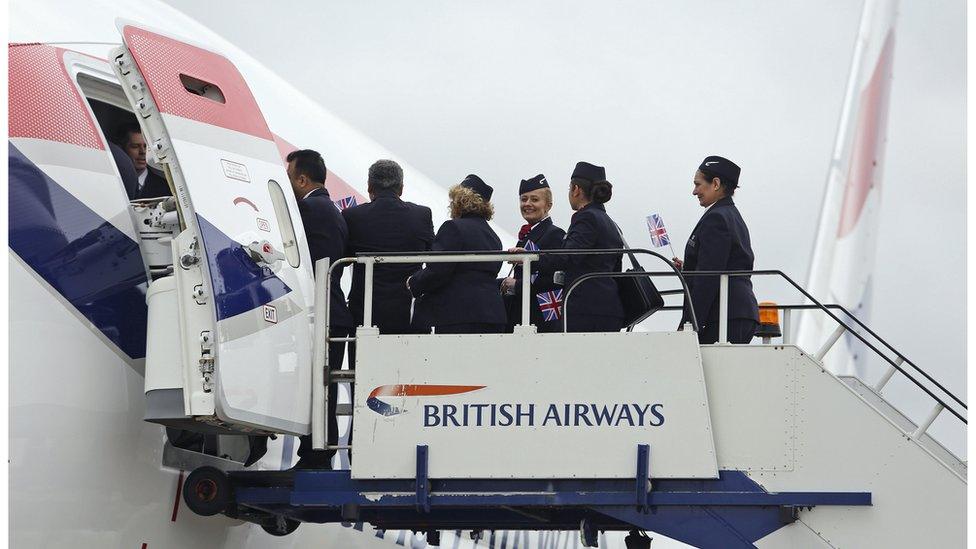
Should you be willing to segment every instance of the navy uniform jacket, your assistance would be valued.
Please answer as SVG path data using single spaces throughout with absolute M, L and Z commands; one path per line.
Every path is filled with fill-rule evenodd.
M 481 323 L 505 325 L 507 318 L 496 278 L 501 267 L 501 262 L 482 263 L 432 263 L 410 277 L 410 290 L 417 299 L 414 309 L 414 325 L 422 331 L 431 326 L 436 327 L 457 324 Z M 501 241 L 484 218 L 472 215 L 463 216 L 444 222 L 438 230 L 433 243 L 432 251 L 501 251 Z
M 349 228 L 348 256 L 358 253 L 397 252 L 415 252 L 419 254 L 430 250 L 434 239 L 431 208 L 403 201 L 391 191 L 376 194 L 371 202 L 343 210 L 342 214 Z M 406 279 L 420 268 L 420 264 L 375 265 L 373 277 L 373 324 L 378 327 L 381 333 L 406 333 L 410 331 L 410 318 L 411 296 L 405 285 Z M 364 296 L 364 266 L 355 264 L 349 299 L 349 308 L 357 324 L 362 324 Z
M 563 249 L 619 249 L 623 247 L 622 238 L 614 223 L 607 214 L 604 205 L 592 202 L 573 214 L 562 245 Z M 601 316 L 623 319 L 624 313 L 615 278 L 596 278 L 584 282 L 574 290 L 569 306 L 570 318 L 580 316 Z M 595 272 L 620 272 L 622 267 L 622 254 L 577 256 L 569 255 L 556 255 L 544 256 L 539 260 L 540 272 L 551 276 L 554 271 L 565 271 L 564 289 L 568 289 L 576 279 L 585 274 Z
M 332 261 L 346 256 L 345 252 L 348 233 L 346 223 L 325 188 L 318 188 L 297 202 L 308 243 L 313 269 L 317 260 L 327 257 Z M 330 327 L 353 328 L 355 325 L 347 307 L 340 283 L 342 268 L 333 269 L 330 291 Z
M 557 321 L 546 322 L 538 305 L 536 294 L 546 291 L 561 289 L 553 283 L 552 273 L 539 273 L 537 263 L 533 263 L 533 270 L 537 275 L 536 279 L 531 285 L 532 294 L 529 298 L 530 312 L 530 321 L 541 332 L 552 332 L 561 330 L 561 324 Z M 525 247 L 527 240 L 531 240 L 540 250 L 558 249 L 562 247 L 563 240 L 566 234 L 564 230 L 554 225 L 551 219 L 547 217 L 536 224 L 527 235 L 526 239 L 518 241 L 517 247 Z M 514 270 L 514 277 L 516 281 L 514 296 L 507 296 L 510 305 L 507 309 L 509 326 L 521 324 L 521 314 L 522 270 L 521 266 L 516 266 Z
M 116 164 L 125 189 L 126 193 L 130 200 L 136 198 L 136 194 L 138 187 L 138 178 L 132 160 L 124 150 L 113 142 L 107 142 Z
M 154 198 L 158 197 L 173 196 L 171 192 L 163 172 L 153 167 L 147 166 L 148 173 L 144 185 L 136 198 Z
M 726 197 L 719 200 L 707 210 L 693 230 L 685 249 L 683 271 L 753 270 L 754 256 L 751 246 L 749 231 L 731 197 Z M 687 280 L 696 317 L 701 326 L 717 322 L 719 313 L 719 291 L 720 281 L 718 276 L 689 276 Z M 750 278 L 746 276 L 729 277 L 729 319 L 758 319 L 758 308 Z M 686 302 L 682 323 L 690 320 Z

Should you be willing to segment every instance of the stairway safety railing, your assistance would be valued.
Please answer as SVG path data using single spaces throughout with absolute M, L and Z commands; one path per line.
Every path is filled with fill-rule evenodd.
M 765 276 L 778 277 L 784 280 L 812 303 L 807 305 L 796 305 L 776 306 L 784 312 L 784 343 L 790 343 L 790 318 L 787 313 L 792 310 L 815 309 L 827 314 L 838 326 L 813 356 L 820 362 L 844 333 L 849 332 L 890 366 L 873 389 L 879 394 L 895 373 L 900 373 L 935 401 L 935 405 L 928 415 L 909 436 L 916 439 L 922 436 L 943 411 L 947 410 L 964 424 L 968 424 L 967 418 L 959 411 L 922 382 L 903 368 L 906 363 L 963 410 L 968 410 L 967 404 L 930 375 L 908 359 L 841 305 L 821 303 L 790 277 L 779 270 L 755 270 L 751 271 L 695 271 L 682 273 L 684 277 L 720 276 L 719 295 L 719 318 L 727 320 L 719 324 L 719 344 L 727 344 L 729 276 Z M 573 290 L 586 280 L 603 277 L 637 276 L 662 277 L 674 276 L 669 272 L 621 273 L 589 273 L 576 279 L 567 290 L 564 300 L 564 311 L 569 312 L 568 303 Z M 831 310 L 839 310 L 895 356 L 891 358 Z M 683 290 L 660 292 L 665 295 L 681 293 L 687 297 L 686 286 L 683 280 Z M 682 310 L 683 306 L 666 306 L 662 310 Z
M 691 302 L 686 276 L 720 276 L 719 307 L 720 318 L 728 318 L 728 291 L 730 276 L 779 276 L 802 294 L 812 304 L 796 305 L 777 305 L 784 313 L 784 344 L 790 344 L 790 312 L 794 310 L 820 310 L 839 325 L 814 356 L 819 362 L 845 332 L 849 332 L 890 365 L 874 389 L 878 393 L 896 373 L 900 373 L 936 402 L 936 406 L 911 436 L 918 439 L 945 409 L 967 425 L 967 419 L 951 405 L 902 367 L 907 364 L 963 409 L 968 410 L 965 403 L 931 376 L 905 357 L 841 305 L 821 303 L 785 273 L 778 270 L 683 272 L 664 255 L 645 249 L 563 250 L 542 250 L 520 253 L 498 252 L 414 252 L 365 254 L 339 259 L 331 263 L 328 257 L 315 262 L 315 287 L 313 341 L 312 398 L 312 436 L 314 449 L 326 449 L 326 431 L 327 387 L 332 382 L 353 382 L 356 374 L 345 371 L 331 372 L 328 368 L 328 341 L 354 342 L 356 338 L 329 338 L 329 320 L 331 275 L 337 267 L 360 263 L 364 268 L 364 316 L 362 328 L 372 329 L 372 288 L 374 265 L 381 264 L 499 262 L 520 262 L 524 273 L 531 272 L 531 263 L 546 255 L 581 255 L 638 254 L 649 255 L 662 261 L 672 270 L 643 272 L 596 272 L 580 276 L 566 289 L 563 302 L 564 331 L 569 312 L 569 303 L 574 290 L 585 281 L 598 278 L 675 277 L 681 282 L 681 289 L 660 291 L 662 295 L 682 295 L 686 304 Z M 521 326 L 529 327 L 529 298 L 531 294 L 531 276 L 522 276 Z M 888 350 L 896 355 L 894 360 L 884 353 L 832 311 L 840 311 Z M 719 324 L 719 344 L 728 344 L 727 321 Z M 701 327 L 690 305 L 688 311 L 692 329 L 697 332 Z M 682 306 L 665 306 L 662 310 L 682 310 Z M 349 446 L 329 446 L 328 449 L 341 449 Z

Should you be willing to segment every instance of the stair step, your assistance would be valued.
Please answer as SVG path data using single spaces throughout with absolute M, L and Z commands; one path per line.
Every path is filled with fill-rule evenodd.
M 856 377 L 846 376 L 837 376 L 876 409 L 896 424 L 900 429 L 909 434 L 915 431 L 917 424 L 907 417 L 879 394 Z M 917 442 L 935 456 L 947 466 L 962 477 L 967 478 L 967 462 L 960 459 L 927 433 L 917 439 Z

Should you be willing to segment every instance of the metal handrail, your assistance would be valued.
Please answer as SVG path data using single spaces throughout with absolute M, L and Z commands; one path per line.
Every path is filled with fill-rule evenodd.
M 779 276 L 788 282 L 803 295 L 826 313 L 839 324 L 843 325 L 856 336 L 872 350 L 908 377 L 908 374 L 903 371 L 888 357 L 868 342 L 855 331 L 846 326 L 843 322 L 797 283 L 780 270 L 758 270 L 754 271 L 701 271 L 684 273 L 687 275 L 702 276 L 727 274 L 731 276 L 746 276 L 754 274 L 761 276 Z M 910 364 L 914 369 L 965 409 L 969 410 L 966 404 L 927 373 L 906 358 L 883 339 L 867 327 L 844 307 L 838 305 L 837 307 L 880 342 L 897 356 Z
M 912 437 L 921 436 L 942 409 L 946 409 L 968 426 L 968 420 L 900 366 L 904 361 L 967 411 L 967 405 L 927 373 L 905 357 L 843 307 L 835 304 L 823 305 L 787 275 L 780 270 L 731 271 L 699 271 L 683 272 L 665 256 L 650 250 L 638 248 L 624 249 L 570 250 L 543 250 L 521 253 L 491 251 L 469 252 L 397 252 L 365 254 L 339 259 L 330 264 L 327 257 L 316 262 L 315 286 L 325 291 L 315 293 L 315 310 L 324 312 L 314 316 L 313 364 L 312 427 L 313 448 L 324 449 L 326 439 L 325 415 L 314 412 L 327 408 L 327 387 L 329 383 L 327 338 L 329 322 L 331 276 L 336 266 L 353 263 L 364 264 L 364 326 L 372 327 L 372 282 L 373 268 L 376 263 L 409 263 L 522 261 L 523 272 L 530 272 L 531 263 L 544 255 L 575 255 L 646 254 L 659 258 L 671 267 L 672 272 L 612 272 L 588 273 L 577 278 L 566 291 L 563 308 L 565 332 L 569 300 L 574 289 L 587 280 L 595 278 L 628 278 L 664 276 L 678 276 L 683 289 L 663 291 L 662 295 L 682 294 L 689 305 L 690 293 L 685 276 L 721 276 L 720 293 L 721 316 L 727 316 L 728 276 L 780 276 L 814 304 L 778 307 L 784 309 L 820 309 L 839 325 L 834 338 L 820 351 L 822 355 L 844 331 L 849 331 L 866 346 L 938 403 L 923 427 L 919 427 Z M 830 309 L 840 310 L 897 356 L 899 361 L 893 361 L 837 316 Z M 528 298 L 531 291 L 530 276 L 523 278 L 522 325 L 529 325 Z M 690 314 L 695 331 L 701 329 L 692 307 Z M 665 310 L 684 309 L 683 305 L 662 307 Z M 725 330 L 720 330 L 720 339 L 725 339 Z
M 817 300 L 791 278 L 780 270 L 760 270 L 746 271 L 739 270 L 735 271 L 692 271 L 681 273 L 686 276 L 779 276 L 788 282 L 805 297 L 813 303 L 810 308 L 820 309 L 847 331 L 851 332 L 854 336 L 897 371 L 901 373 L 920 389 L 968 426 L 968 420 L 900 366 L 900 362 L 908 362 L 913 368 L 964 409 L 968 411 L 968 406 L 953 393 L 913 363 L 909 361 L 879 336 L 868 328 L 844 307 L 837 305 L 826 306 Z M 898 356 L 898 361 L 894 361 L 828 309 L 839 309 L 870 333 L 870 334 Z M 591 273 L 581 277 L 575 281 L 570 290 L 587 279 L 603 276 L 614 277 L 617 273 Z M 648 272 L 646 273 L 625 273 L 634 275 L 659 276 L 673 276 L 670 272 Z M 684 308 L 683 306 L 664 307 L 665 311 Z M 568 306 L 568 292 L 564 302 L 564 308 Z
M 312 447 L 317 450 L 326 449 L 327 426 L 323 412 L 328 408 L 327 388 L 331 382 L 331 370 L 327 367 L 329 356 L 328 336 L 330 325 L 330 305 L 332 274 L 337 266 L 356 263 L 364 265 L 364 282 L 363 325 L 372 328 L 372 288 L 373 268 L 376 263 L 393 263 L 480 262 L 498 262 L 521 260 L 527 273 L 531 262 L 538 259 L 538 253 L 489 252 L 437 252 L 420 254 L 412 253 L 361 254 L 356 257 L 342 258 L 330 263 L 330 258 L 322 258 L 315 262 L 315 314 L 313 320 L 312 421 Z M 530 322 L 528 302 L 532 277 L 523 277 L 522 325 L 528 326 Z
M 410 263 L 461 262 L 503 262 L 522 261 L 523 272 L 531 272 L 531 263 L 538 260 L 542 255 L 574 255 L 649 254 L 661 259 L 672 268 L 671 274 L 678 277 L 682 284 L 684 294 L 690 298 L 690 291 L 680 270 L 666 257 L 650 250 L 625 248 L 621 249 L 558 250 L 539 250 L 531 252 L 475 251 L 464 252 L 448 251 L 359 253 L 354 257 L 342 258 L 330 263 L 330 258 L 322 258 L 315 262 L 315 287 L 323 290 L 315 292 L 315 313 L 313 321 L 312 422 L 313 449 L 324 449 L 327 436 L 325 418 L 316 411 L 327 409 L 327 389 L 332 376 L 327 367 L 330 300 L 332 275 L 336 266 L 356 263 L 364 265 L 364 282 L 363 325 L 368 328 L 372 326 L 372 286 L 373 268 L 376 263 L 401 264 Z M 524 276 L 522 282 L 522 326 L 530 326 L 529 297 L 531 293 L 531 277 Z M 697 330 L 697 320 L 693 315 L 692 319 Z

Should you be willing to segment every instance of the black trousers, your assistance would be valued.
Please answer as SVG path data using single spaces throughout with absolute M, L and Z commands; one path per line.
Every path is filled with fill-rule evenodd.
M 336 452 L 335 450 L 317 451 L 313 450 L 311 434 L 300 437 L 298 453 L 301 465 L 305 467 L 324 468 L 331 468 L 331 461 Z M 330 383 L 327 392 L 328 396 L 327 417 L 328 426 L 327 445 L 336 445 L 338 441 L 338 424 L 336 415 L 337 393 L 337 383 Z M 329 360 L 328 369 L 333 370 L 338 370 L 342 368 L 346 346 L 344 342 L 329 342 Z M 328 333 L 331 338 L 350 337 L 354 332 L 353 328 L 337 327 L 332 327 Z M 354 363 L 351 358 L 350 366 L 354 368 Z
M 739 344 L 745 344 L 751 341 L 758 325 L 757 321 L 750 319 L 730 319 L 728 329 L 728 338 L 730 343 Z M 717 321 L 713 321 L 704 325 L 699 332 L 698 336 L 700 344 L 710 344 L 718 342 L 719 334 L 719 325 Z
M 619 332 L 623 327 L 623 320 L 615 317 L 580 314 L 569 316 L 567 332 Z

